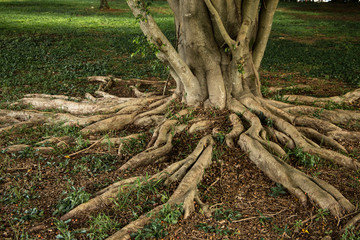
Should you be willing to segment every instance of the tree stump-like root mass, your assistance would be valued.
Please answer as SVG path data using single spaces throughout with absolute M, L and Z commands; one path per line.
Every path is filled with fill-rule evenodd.
M 273 181 L 281 184 L 304 205 L 310 200 L 323 209 L 328 209 L 334 216 L 339 217 L 345 213 L 354 211 L 355 207 L 335 187 L 316 177 L 311 177 L 289 165 L 284 160 L 287 155 L 284 148 L 290 149 L 299 148 L 304 152 L 315 155 L 344 167 L 356 170 L 360 168 L 360 163 L 347 155 L 347 151 L 341 144 L 342 140 L 360 141 L 360 133 L 344 130 L 335 124 L 352 120 L 360 120 L 360 113 L 355 111 L 335 110 L 321 110 L 321 104 L 329 100 L 348 103 L 359 98 L 359 89 L 342 97 L 334 97 L 330 99 L 322 99 L 312 106 L 290 104 L 245 94 L 241 99 L 231 99 L 228 103 L 228 109 L 232 112 L 228 117 L 233 129 L 225 135 L 225 141 L 229 148 L 239 147 L 248 154 L 251 161 Z M 167 157 L 173 148 L 174 140 L 178 134 L 185 131 L 202 133 L 204 129 L 210 128 L 218 119 L 195 118 L 188 120 L 190 109 L 186 108 L 175 113 L 169 111 L 169 106 L 180 99 L 174 94 L 169 97 L 143 93 L 133 87 L 136 98 L 123 98 L 111 95 L 103 91 L 95 92 L 100 98 L 87 94 L 85 99 L 81 99 L 58 95 L 31 94 L 14 104 L 23 104 L 32 106 L 31 110 L 0 110 L 0 132 L 16 128 L 31 127 L 43 124 L 56 124 L 82 126 L 82 136 L 91 138 L 94 145 L 105 141 L 104 138 L 98 138 L 99 134 L 113 130 L 118 131 L 131 124 L 143 128 L 156 127 L 145 151 L 134 156 L 115 171 L 119 173 L 130 168 L 156 164 L 167 161 Z M 165 185 L 177 183 L 177 187 L 167 202 L 169 206 L 182 205 L 185 219 L 194 211 L 194 200 L 206 214 L 211 214 L 209 208 L 200 200 L 197 185 L 201 182 L 204 171 L 211 163 L 213 148 L 216 143 L 210 133 L 201 138 L 193 152 L 184 159 L 167 165 L 165 169 L 147 178 L 143 176 L 136 176 L 116 182 L 95 194 L 91 200 L 73 209 L 60 219 L 65 220 L 112 205 L 119 190 L 127 191 L 129 185 L 140 179 L 144 181 L 163 181 Z M 148 224 L 165 205 L 164 203 L 124 227 L 108 239 L 130 239 L 130 233 L 135 232 Z M 4 151 L 15 152 L 31 147 L 45 153 L 51 151 L 52 147 L 35 147 L 45 142 L 54 143 L 64 148 L 75 140 L 70 137 L 53 137 L 39 143 L 35 146 L 23 145 L 8 146 Z M 126 137 L 106 139 L 119 148 L 119 154 L 121 155 L 124 141 L 138 138 L 140 134 L 134 134 Z M 313 98 L 290 96 L 287 101 L 314 102 Z M 358 215 L 348 224 L 353 225 L 359 220 Z M 314 113 L 320 115 L 321 119 L 310 117 Z M 43 111 L 48 109 L 59 111 Z M 213 135 L 217 132 L 213 129 Z

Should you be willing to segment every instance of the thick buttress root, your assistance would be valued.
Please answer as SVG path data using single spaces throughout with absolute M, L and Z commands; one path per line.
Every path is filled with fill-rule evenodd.
M 232 110 L 241 114 L 242 118 L 250 124 L 250 127 L 239 135 L 238 145 L 249 154 L 249 158 L 268 176 L 274 181 L 280 183 L 291 193 L 297 197 L 303 204 L 307 204 L 308 197 L 315 202 L 322 208 L 327 209 L 334 215 L 338 217 L 343 215 L 344 213 L 353 211 L 355 208 L 339 191 L 329 184 L 317 178 L 313 178 L 290 166 L 281 159 L 283 156 L 278 144 L 273 141 L 284 142 L 277 138 L 276 134 L 273 134 L 271 141 L 269 138 L 272 134 L 266 135 L 270 132 L 262 125 L 270 122 L 277 131 L 281 131 L 289 137 L 296 147 L 302 148 L 306 152 L 317 155 L 325 159 L 331 160 L 343 166 L 355 169 L 360 167 L 359 162 L 334 151 L 322 148 L 307 137 L 317 140 L 325 141 L 327 144 L 336 149 L 346 151 L 342 146 L 329 136 L 324 136 L 313 129 L 311 124 L 305 128 L 297 128 L 291 123 L 297 118 L 286 112 L 269 107 L 260 99 L 253 97 L 250 97 L 239 100 L 241 101 L 234 100 L 232 104 Z M 238 122 L 238 119 L 232 120 L 234 128 L 243 129 Z
M 353 169 L 360 168 L 359 162 L 345 155 L 349 152 L 341 143 L 344 138 L 350 141 L 360 141 L 360 133 L 347 131 L 336 125 L 341 121 L 360 120 L 360 113 L 355 111 L 330 110 L 321 110 L 321 120 L 308 116 L 320 112 L 318 107 L 301 106 L 269 100 L 245 94 L 242 98 L 229 100 L 228 107 L 233 113 L 228 116 L 233 128 L 225 137 L 226 144 L 231 148 L 238 146 L 249 154 L 249 158 L 272 180 L 281 184 L 304 204 L 311 200 L 337 217 L 354 210 L 354 206 L 335 188 L 321 179 L 309 176 L 289 165 L 284 160 L 287 155 L 283 148 L 293 149 L 300 147 L 303 151 L 333 162 L 341 166 Z M 141 93 L 134 87 L 136 98 L 121 98 L 108 94 L 101 89 L 96 93 L 100 98 L 87 94 L 86 100 L 71 98 L 60 95 L 53 96 L 40 94 L 27 96 L 18 103 L 33 105 L 33 109 L 43 110 L 51 107 L 67 113 L 43 112 L 32 110 L 15 111 L 7 110 L 0 110 L 0 133 L 23 127 L 32 127 L 42 124 L 53 124 L 74 125 L 81 127 L 82 136 L 91 138 L 92 146 L 100 147 L 105 144 L 111 144 L 118 147 L 118 154 L 122 156 L 123 146 L 126 141 L 139 138 L 139 134 L 133 134 L 125 137 L 101 138 L 93 136 L 112 130 L 121 130 L 130 125 L 147 128 L 154 126 L 153 135 L 147 145 L 145 150 L 129 159 L 117 171 L 118 175 L 125 170 L 168 161 L 168 154 L 173 150 L 174 139 L 180 133 L 186 131 L 190 134 L 205 130 L 215 123 L 216 119 L 195 119 L 184 123 L 183 117 L 189 115 L 189 110 L 185 109 L 175 114 L 169 114 L 169 107 L 172 101 L 178 99 L 176 95 L 166 97 Z M 182 204 L 185 219 L 194 211 L 194 200 L 208 215 L 207 206 L 200 201 L 197 184 L 201 181 L 204 171 L 210 164 L 214 142 L 211 135 L 207 135 L 198 142 L 197 147 L 183 160 L 170 164 L 163 170 L 147 178 L 143 176 L 132 177 L 115 183 L 96 193 L 94 198 L 65 214 L 61 219 L 68 219 L 112 205 L 120 189 L 126 192 L 135 181 L 161 181 L 166 185 L 179 184 L 167 203 L 172 206 Z M 145 214 L 129 224 L 108 239 L 128 239 L 131 232 L 135 232 L 151 221 L 165 204 L 153 208 L 149 214 Z M 51 143 L 66 149 L 76 140 L 65 135 L 65 137 L 52 137 L 39 142 L 33 146 L 25 145 L 9 146 L 3 150 L 10 152 L 21 151 L 28 147 L 33 147 L 40 152 L 48 153 L 52 147 L 37 147 L 45 143 Z M 332 149 L 321 148 L 322 144 Z

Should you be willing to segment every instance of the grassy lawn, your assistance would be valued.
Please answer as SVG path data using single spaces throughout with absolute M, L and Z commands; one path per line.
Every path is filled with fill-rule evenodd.
M 125 1 L 117 1 L 111 2 L 112 7 L 119 11 L 98 12 L 98 1 L 87 0 L 73 1 L 68 0 L 62 1 L 14 1 L 0 0 L 0 27 L 1 31 L 0 38 L 0 83 L 1 93 L 0 98 L 2 102 L 19 98 L 25 93 L 34 92 L 54 94 L 58 93 L 72 95 L 82 95 L 86 92 L 91 92 L 96 88 L 85 80 L 87 76 L 98 75 L 113 75 L 125 78 L 138 77 L 165 77 L 164 68 L 155 68 L 146 63 L 155 56 L 150 54 L 144 59 L 136 57 L 129 58 L 130 54 L 136 51 L 133 41 L 137 36 L 141 36 L 139 27 L 126 5 Z M 163 14 L 157 18 L 164 29 L 171 29 L 172 16 Z
M 155 206 L 166 202 L 174 189 L 166 187 L 160 182 L 146 181 L 142 184 L 139 179 L 129 187 L 130 191 L 118 194 L 115 206 L 94 215 L 63 222 L 58 219 L 75 206 L 87 201 L 95 192 L 116 181 L 133 176 L 156 173 L 159 169 L 151 166 L 127 171 L 119 175 L 114 171 L 132 156 L 144 149 L 152 136 L 151 131 L 143 132 L 138 140 L 133 139 L 125 144 L 123 158 L 117 155 L 117 149 L 109 143 L 104 150 L 91 149 L 87 152 L 68 156 L 93 144 L 83 136 L 78 127 L 65 127 L 60 124 L 53 126 L 44 125 L 31 128 L 25 127 L 0 133 L 0 148 L 17 144 L 34 144 L 51 136 L 61 139 L 66 145 L 66 137 L 74 138 L 76 143 L 65 149 L 58 145 L 44 144 L 40 147 L 53 146 L 56 151 L 50 154 L 42 155 L 30 148 L 11 154 L 0 150 L 0 239 L 103 239 Z M 160 64 L 149 49 L 141 47 L 145 42 L 138 25 L 127 6 L 125 0 L 108 1 L 112 10 L 98 11 L 99 0 L 0 0 L 0 108 L 9 107 L 10 103 L 28 93 L 41 93 L 79 96 L 96 91 L 99 86 L 88 82 L 87 77 L 97 75 L 111 75 L 125 79 L 139 78 L 164 81 L 168 76 L 167 69 Z M 141 239 L 146 236 L 162 238 L 169 232 L 170 238 L 175 239 L 180 225 L 186 233 L 195 234 L 198 238 L 217 239 L 239 239 L 238 236 L 271 239 L 281 238 L 287 235 L 300 239 L 320 239 L 325 236 L 340 237 L 335 231 L 339 223 L 327 211 L 313 207 L 303 207 L 280 185 L 276 185 L 257 169 L 240 150 L 229 151 L 224 145 L 219 144 L 219 148 L 214 150 L 213 162 L 199 187 L 202 199 L 213 204 L 220 203 L 212 218 L 205 219 L 198 213 L 183 222 L 181 210 L 164 208 L 157 219 L 134 237 Z M 312 95 L 329 95 L 360 86 L 360 11 L 358 5 L 306 4 L 280 3 L 274 22 L 272 32 L 262 65 L 262 73 L 265 86 L 289 85 L 297 81 L 312 83 L 317 79 Z M 360 171 L 340 170 L 338 166 L 295 149 L 287 160 L 311 176 L 320 176 L 341 190 L 355 205 L 359 205 Z M 151 10 L 160 26 L 171 41 L 175 41 L 172 14 L 164 1 L 154 1 Z M 177 145 L 169 158 L 180 160 L 193 151 L 200 136 L 183 134 L 176 141 Z M 104 139 L 116 136 L 127 136 L 140 130 L 130 127 L 120 132 L 108 132 Z M 352 157 L 359 160 L 360 146 L 355 144 L 346 146 Z M 219 132 L 218 142 L 222 142 L 229 126 L 225 124 Z M 222 111 L 209 110 L 208 117 L 221 117 Z M 360 121 L 351 126 L 345 126 L 352 130 L 360 131 Z M 348 237 L 358 237 L 360 233 L 347 232 Z M 354 110 L 359 107 L 340 106 L 339 108 Z M 234 195 L 240 188 L 244 195 Z M 295 158 L 301 158 L 303 162 L 298 164 Z M 173 108 L 180 109 L 185 106 L 180 105 Z

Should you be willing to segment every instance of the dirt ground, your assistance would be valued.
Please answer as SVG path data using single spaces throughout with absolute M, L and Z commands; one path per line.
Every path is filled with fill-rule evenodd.
M 303 207 L 296 198 L 284 191 L 267 177 L 250 161 L 245 153 L 238 149 L 228 149 L 220 138 L 210 168 L 206 170 L 203 180 L 199 186 L 201 199 L 208 204 L 218 214 L 212 217 L 205 217 L 198 205 L 194 213 L 185 221 L 181 216 L 178 223 L 169 226 L 167 230 L 168 234 L 164 239 L 340 239 L 339 230 L 354 214 L 346 215 L 340 219 L 335 218 L 312 203 Z M 0 158 L 5 159 L 1 164 L 0 192 L 1 196 L 0 206 L 1 216 L 0 220 L 1 232 L 0 239 L 20 239 L 21 233 L 29 239 L 54 239 L 60 232 L 55 223 L 60 216 L 53 214 L 60 199 L 64 198 L 63 191 L 71 191 L 70 186 L 75 188 L 84 187 L 85 191 L 92 194 L 116 180 L 140 175 L 155 173 L 171 163 L 182 159 L 193 150 L 198 141 L 206 132 L 190 135 L 181 134 L 174 139 L 175 146 L 166 163 L 135 169 L 134 168 L 116 175 L 115 170 L 131 157 L 127 155 L 122 159 L 117 156 L 116 150 L 110 147 L 105 150 L 96 147 L 71 157 L 56 154 L 42 155 L 33 155 L 0 153 Z M 287 162 L 310 175 L 319 177 L 338 188 L 343 195 L 356 205 L 360 204 L 360 172 L 355 172 L 321 160 L 313 168 L 301 166 L 294 157 L 288 157 Z M 315 79 L 306 79 L 294 74 L 292 84 L 308 84 L 313 87 L 304 90 L 298 89 L 296 93 L 319 96 L 330 96 L 342 94 L 352 88 L 341 83 Z M 117 84 L 108 92 L 120 96 L 131 97 L 133 93 L 128 86 L 135 85 L 142 91 L 157 91 L 162 92 L 164 83 L 150 79 L 149 83 L 135 80 L 124 81 Z M 157 194 L 149 193 L 145 199 L 141 199 L 135 204 L 143 207 L 136 213 L 140 215 L 161 203 L 160 193 L 170 195 L 176 186 L 172 184 L 168 189 L 160 185 Z M 229 130 L 228 112 L 215 110 L 205 112 L 200 109 L 194 109 L 195 115 L 218 120 L 212 127 L 224 132 Z M 120 210 L 113 206 L 109 206 L 101 211 L 120 223 L 119 228 L 132 220 L 134 206 Z M 109 155 L 107 169 L 98 171 L 76 170 L 79 163 L 90 169 L 94 163 L 90 158 L 84 161 L 88 155 L 97 157 Z M 287 74 L 266 73 L 262 73 L 268 88 L 288 85 L 286 80 Z M 90 213 L 77 219 L 72 219 L 68 226 L 70 231 L 89 228 L 89 221 L 95 213 Z M 109 135 L 126 135 L 137 132 L 144 132 L 144 142 L 150 141 L 151 135 L 149 129 L 138 129 L 130 126 L 122 132 L 114 132 Z M 25 130 L 6 135 L 2 134 L 1 146 L 5 146 L 27 134 Z M 346 149 L 359 161 L 360 143 L 345 143 Z M 360 130 L 360 123 L 349 123 L 346 127 L 351 130 Z M 42 214 L 25 214 L 27 209 L 43 210 Z M 78 239 L 88 239 L 85 234 L 73 234 Z M 360 105 L 358 101 L 351 107 L 355 110 L 360 110 Z M 173 83 L 170 82 L 168 88 L 171 92 Z M 117 230 L 113 228 L 108 234 Z M 266 95 L 270 97 L 276 93 Z

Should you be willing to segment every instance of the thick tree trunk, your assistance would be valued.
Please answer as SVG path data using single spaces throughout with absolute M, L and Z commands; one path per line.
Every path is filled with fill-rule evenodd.
M 210 0 L 201 1 L 197 0 L 168 0 L 174 13 L 178 39 L 178 48 L 181 58 L 190 69 L 201 90 L 195 88 L 187 89 L 183 86 L 183 82 L 177 71 L 171 71 L 178 84 L 178 91 L 190 98 L 199 95 L 198 100 L 220 108 L 225 108 L 232 97 L 238 99 L 245 95 L 250 94 L 261 96 L 258 70 L 267 42 L 271 27 L 273 17 L 278 1 L 274 0 L 260 1 Z

